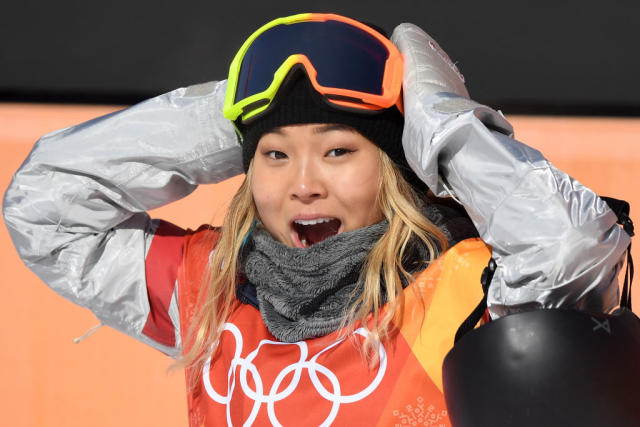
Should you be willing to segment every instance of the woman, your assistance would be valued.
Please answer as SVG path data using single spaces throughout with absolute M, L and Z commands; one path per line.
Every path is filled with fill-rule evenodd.
M 410 421 L 448 424 L 439 371 L 457 327 L 481 298 L 480 275 L 491 257 L 497 264 L 487 298 L 492 317 L 535 308 L 564 306 L 607 312 L 618 304 L 617 275 L 629 238 L 615 225 L 616 217 L 595 194 L 549 164 L 540 153 L 512 139 L 511 127 L 501 115 L 468 99 L 463 77 L 441 48 L 419 28 L 405 23 L 396 28 L 391 42 L 370 27 L 336 15 L 304 14 L 270 22 L 251 36 L 233 62 L 229 81 L 182 88 L 123 111 L 42 137 L 8 189 L 3 207 L 12 238 L 26 264 L 60 294 L 94 311 L 101 321 L 182 360 L 189 369 L 189 407 L 192 426 L 224 419 L 230 424 L 360 424 L 364 418 L 385 425 Z M 187 195 L 196 185 L 220 181 L 243 172 L 248 174 L 232 203 L 221 230 L 186 231 L 165 222 L 150 220 L 145 211 Z M 462 204 L 482 239 L 459 240 L 474 234 L 463 218 L 426 197 L 426 185 L 437 196 L 452 196 Z

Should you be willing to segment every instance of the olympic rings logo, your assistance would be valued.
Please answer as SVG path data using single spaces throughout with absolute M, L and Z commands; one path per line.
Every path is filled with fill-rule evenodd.
M 246 396 L 254 401 L 253 406 L 248 418 L 243 425 L 248 426 L 254 422 L 263 403 L 267 405 L 267 412 L 270 422 L 275 426 L 281 426 L 275 412 L 275 403 L 284 400 L 294 392 L 298 385 L 304 369 L 308 371 L 309 378 L 319 395 L 324 399 L 332 403 L 331 410 L 321 426 L 328 426 L 335 420 L 341 404 L 353 403 L 366 397 L 376 389 L 384 377 L 387 366 L 387 358 L 384 346 L 380 343 L 379 351 L 380 361 L 376 375 L 370 384 L 356 394 L 342 395 L 340 382 L 335 374 L 329 369 L 317 361 L 321 355 L 341 343 L 344 339 L 335 342 L 325 348 L 307 361 L 309 354 L 307 344 L 303 341 L 295 343 L 285 343 L 268 340 L 261 340 L 256 349 L 243 358 L 241 356 L 243 345 L 243 338 L 238 327 L 231 323 L 226 323 L 224 329 L 232 334 L 235 340 L 235 352 L 227 376 L 227 395 L 222 395 L 215 391 L 211 383 L 210 375 L 211 355 L 207 361 L 203 370 L 203 383 L 208 394 L 215 402 L 226 405 L 226 416 L 228 425 L 231 426 L 230 400 L 236 386 L 236 369 L 240 367 L 239 378 L 239 385 Z M 283 368 L 278 374 L 269 391 L 265 394 L 264 385 L 257 367 L 253 362 L 262 347 L 267 345 L 280 345 L 297 346 L 300 352 L 300 356 L 298 361 Z M 322 375 L 330 382 L 332 390 L 327 390 L 318 378 L 318 373 Z M 283 380 L 293 372 L 293 378 L 286 388 L 279 390 Z M 251 388 L 247 381 L 247 373 L 251 374 L 255 389 Z M 366 337 L 367 333 L 362 327 L 353 333 Z

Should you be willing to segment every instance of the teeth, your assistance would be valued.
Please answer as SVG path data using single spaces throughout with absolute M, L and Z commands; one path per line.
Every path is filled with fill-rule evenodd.
M 303 220 L 301 219 L 293 221 L 298 224 L 307 226 L 308 225 L 313 225 L 321 223 L 328 222 L 332 221 L 335 218 L 316 218 L 318 219 L 307 220 Z
M 304 248 L 308 248 L 309 246 L 307 241 L 306 238 L 303 238 L 301 241 L 301 243 Z

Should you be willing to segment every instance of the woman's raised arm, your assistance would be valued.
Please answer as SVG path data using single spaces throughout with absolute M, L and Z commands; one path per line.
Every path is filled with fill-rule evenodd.
M 617 275 L 623 263 L 623 256 L 630 238 L 616 223 L 617 217 L 595 193 L 549 163 L 540 152 L 515 140 L 510 125 L 500 113 L 469 100 L 463 77 L 444 51 L 424 31 L 412 24 L 401 24 L 394 32 L 392 39 L 398 46 L 405 59 L 404 86 L 405 123 L 403 143 L 408 162 L 420 178 L 439 196 L 454 195 L 466 209 L 483 239 L 491 248 L 497 267 L 488 292 L 488 307 L 493 317 L 534 308 L 570 307 L 591 311 L 608 312 L 619 304 Z
M 180 230 L 150 219 L 145 211 L 172 202 L 189 194 L 200 184 L 215 183 L 242 173 L 241 151 L 232 125 L 221 115 L 227 82 L 221 81 L 182 88 L 151 99 L 124 110 L 46 135 L 39 140 L 15 176 L 4 197 L 3 214 L 12 239 L 24 263 L 53 289 L 66 298 L 93 311 L 102 322 L 172 355 L 179 350 L 179 325 L 174 290 L 167 313 L 176 332 L 171 339 L 142 331 L 148 324 L 154 297 L 147 289 L 145 260 L 158 226 L 165 229 L 164 238 L 180 234 Z

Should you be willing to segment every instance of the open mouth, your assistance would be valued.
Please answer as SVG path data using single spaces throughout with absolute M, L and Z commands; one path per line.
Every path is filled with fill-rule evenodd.
M 299 219 L 292 222 L 292 227 L 295 232 L 294 235 L 294 242 L 298 247 L 307 248 L 314 244 L 321 242 L 330 237 L 337 234 L 341 225 L 341 221 L 336 218 L 315 218 L 317 219 L 305 220 Z

